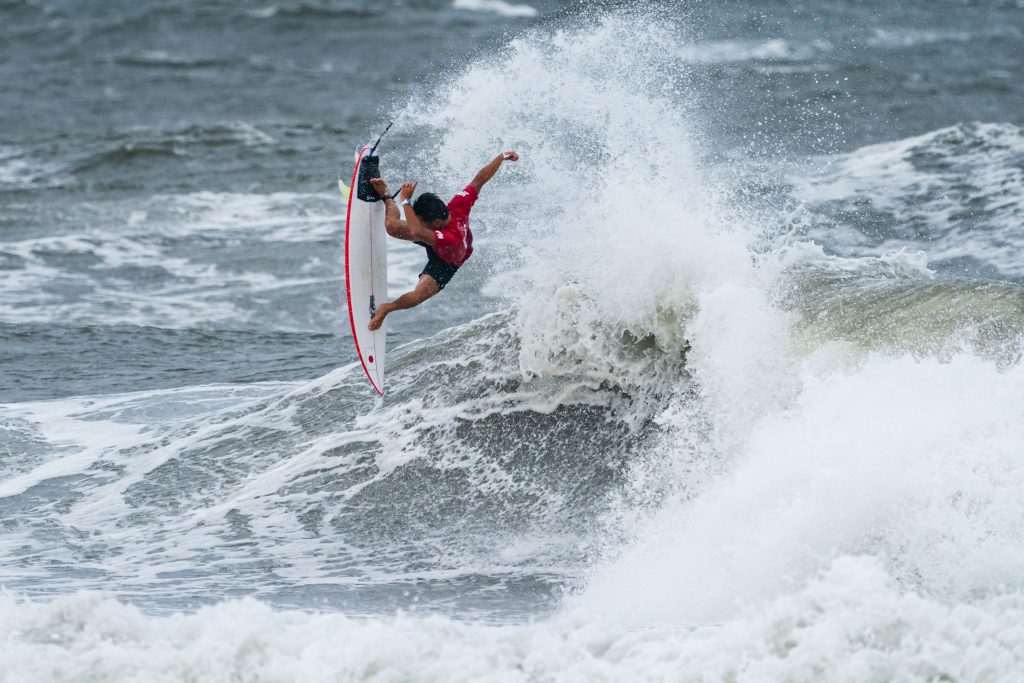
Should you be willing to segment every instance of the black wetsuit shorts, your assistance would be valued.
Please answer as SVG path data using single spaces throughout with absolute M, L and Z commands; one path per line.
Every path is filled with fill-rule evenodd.
M 428 261 L 420 276 L 425 274 L 431 276 L 437 283 L 439 290 L 443 290 L 450 281 L 457 271 L 459 267 L 446 262 L 439 257 L 432 247 L 422 242 L 415 242 L 425 248 L 428 256 Z

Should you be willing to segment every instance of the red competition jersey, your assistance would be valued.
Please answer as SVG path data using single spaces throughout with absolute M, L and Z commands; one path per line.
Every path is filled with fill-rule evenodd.
M 472 244 L 472 235 L 469 225 L 469 214 L 478 197 L 478 193 L 472 185 L 468 185 L 459 193 L 454 196 L 447 206 L 451 219 L 445 228 L 435 231 L 436 242 L 433 248 L 440 258 L 449 264 L 459 267 L 469 258 L 473 251 Z

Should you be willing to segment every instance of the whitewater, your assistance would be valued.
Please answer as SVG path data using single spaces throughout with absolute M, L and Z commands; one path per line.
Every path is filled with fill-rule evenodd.
M 708 38 L 687 12 L 655 19 L 646 4 L 547 17 L 545 4 L 458 1 L 434 12 L 453 21 L 531 21 L 472 59 L 441 65 L 392 96 L 372 124 L 398 120 L 381 162 L 394 177 L 415 174 L 421 187 L 455 191 L 496 149 L 517 149 L 523 157 L 488 186 L 472 214 L 477 254 L 444 294 L 393 322 L 386 399 L 377 399 L 349 347 L 341 276 L 341 200 L 326 182 L 299 189 L 219 186 L 213 178 L 244 164 L 291 180 L 306 135 L 334 136 L 326 169 L 379 129 L 345 133 L 284 123 L 185 125 L 90 138 L 88 150 L 64 140 L 0 142 L 0 186 L 5 202 L 0 307 L 6 353 L 0 421 L 0 681 L 1015 681 L 1024 674 L 1024 287 L 1019 257 L 1024 249 L 1024 131 L 1011 120 L 955 120 L 898 138 L 857 137 L 842 128 L 838 93 L 853 87 L 837 66 L 821 95 L 763 115 L 767 125 L 790 116 L 802 149 L 752 131 L 747 155 L 720 144 L 722 122 L 708 96 L 722 78 L 804 79 L 839 62 L 840 37 Z M 882 29 L 857 38 L 881 51 L 969 44 L 969 36 L 1018 40 L 1013 22 L 977 33 Z M 247 8 L 244 22 L 377 22 L 344 3 Z M 155 47 L 142 69 L 253 69 L 264 75 L 281 66 L 204 54 L 183 65 Z M 389 255 L 392 295 L 406 290 L 421 268 L 419 248 L 396 244 Z M 168 176 L 159 164 L 184 157 L 199 170 L 202 188 Z M 88 30 L 99 33 L 170 21 L 156 10 Z M 32 202 L 57 191 L 74 196 L 67 222 Z M 337 75 L 315 60 L 300 69 Z

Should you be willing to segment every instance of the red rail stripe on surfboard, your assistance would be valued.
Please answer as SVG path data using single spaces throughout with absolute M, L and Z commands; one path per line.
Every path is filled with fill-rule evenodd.
M 346 215 L 345 260 L 346 297 L 348 308 L 349 318 L 353 336 L 353 340 L 362 366 L 373 388 L 383 397 L 384 393 L 371 375 L 359 345 L 353 311 L 350 283 L 350 265 L 349 242 L 350 219 L 352 203 L 357 196 L 358 192 L 357 187 L 358 175 L 362 159 L 368 147 L 362 147 L 356 162 L 352 177 Z

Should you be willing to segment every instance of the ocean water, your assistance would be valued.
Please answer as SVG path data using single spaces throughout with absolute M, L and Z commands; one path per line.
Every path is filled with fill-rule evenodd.
M 1020 681 L 1024 674 L 1024 4 L 1017 0 L 658 2 L 557 2 L 553 0 L 177 1 L 0 0 L 0 667 L 0 681 Z M 354 355 L 344 302 L 340 175 L 350 171 L 352 152 L 395 120 L 381 151 L 386 177 L 451 196 L 498 150 L 521 152 L 486 188 L 473 213 L 476 253 L 441 296 L 390 319 L 387 397 L 376 397 Z M 420 248 L 394 242 L 389 251 L 391 293 L 406 291 L 423 265 Z

